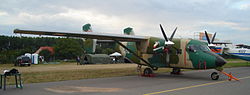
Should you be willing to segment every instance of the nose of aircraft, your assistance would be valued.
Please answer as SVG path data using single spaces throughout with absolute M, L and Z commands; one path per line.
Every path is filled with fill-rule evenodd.
M 217 67 L 220 67 L 224 65 L 225 63 L 226 65 L 226 60 L 223 58 L 219 56 L 216 57 L 216 62 L 215 62 Z

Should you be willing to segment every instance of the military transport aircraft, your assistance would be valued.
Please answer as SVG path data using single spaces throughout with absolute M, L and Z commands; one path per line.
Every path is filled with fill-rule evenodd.
M 102 40 L 113 40 L 120 45 L 120 52 L 134 63 L 138 64 L 138 68 L 141 69 L 141 66 L 148 66 L 144 70 L 143 75 L 151 75 L 154 71 L 159 69 L 157 68 L 173 68 L 172 74 L 180 74 L 181 69 L 193 69 L 200 70 L 211 69 L 215 69 L 222 73 L 222 66 L 226 63 L 225 59 L 211 51 L 208 47 L 207 43 L 199 41 L 200 40 L 178 38 L 175 39 L 173 38 L 177 29 L 175 29 L 169 39 L 160 24 L 160 28 L 164 38 L 152 37 L 139 36 L 135 36 L 133 32 L 126 33 L 127 35 L 110 34 L 106 33 L 82 32 L 63 32 L 43 31 L 25 30 L 15 29 L 14 32 L 15 33 L 27 34 L 42 35 L 58 36 L 73 37 L 86 38 Z M 211 79 L 218 81 L 219 75 L 216 71 L 211 74 Z M 232 79 L 239 80 L 231 75 L 224 73 L 223 71 L 223 75 L 224 74 L 228 76 Z

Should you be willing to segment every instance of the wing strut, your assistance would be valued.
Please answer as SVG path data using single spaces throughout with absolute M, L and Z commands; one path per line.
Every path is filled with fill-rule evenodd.
M 121 43 L 119 41 L 115 40 L 113 40 L 125 49 L 127 50 L 135 56 L 147 64 L 147 66 L 152 67 L 150 68 L 154 69 L 154 66 L 153 66 L 148 62 L 144 59 L 139 56 L 134 52 Z M 136 64 L 140 65 L 144 65 L 145 67 L 145 64 L 137 63 Z

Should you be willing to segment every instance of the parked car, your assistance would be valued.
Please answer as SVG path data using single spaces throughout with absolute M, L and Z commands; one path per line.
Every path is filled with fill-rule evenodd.
M 15 64 L 15 66 L 30 66 L 31 65 L 31 61 L 30 57 L 23 55 L 18 57 L 17 58 Z

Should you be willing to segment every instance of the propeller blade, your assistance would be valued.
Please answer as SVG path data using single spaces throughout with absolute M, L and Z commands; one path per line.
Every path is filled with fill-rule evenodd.
M 173 38 L 177 29 L 177 27 L 176 27 L 169 40 L 172 41 Z
M 166 41 L 168 42 L 168 39 L 166 35 L 162 26 L 161 25 L 160 23 L 160 28 L 163 35 Z
M 213 44 L 216 34 L 216 31 L 214 35 L 213 35 L 211 43 Z
M 211 44 L 209 37 L 206 31 L 205 32 L 206 38 L 208 42 L 208 44 Z

